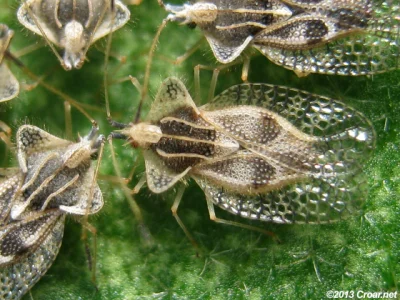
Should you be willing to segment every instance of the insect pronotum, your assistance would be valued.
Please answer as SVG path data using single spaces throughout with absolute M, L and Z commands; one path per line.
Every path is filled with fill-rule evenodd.
M 61 246 L 66 215 L 87 217 L 87 215 L 96 213 L 103 207 L 103 197 L 96 180 L 99 164 L 95 167 L 91 165 L 91 160 L 97 158 L 101 160 L 104 136 L 98 134 L 98 128 L 94 126 L 87 136 L 83 137 L 76 143 L 56 137 L 39 128 L 29 125 L 25 125 L 20 127 L 17 133 L 17 155 L 19 167 L 0 183 L 0 299 L 19 299 L 43 276 L 53 263 Z
M 126 139 L 133 146 L 141 149 L 145 159 L 146 174 L 134 189 L 136 193 L 145 182 L 152 193 L 162 193 L 188 177 L 193 178 L 205 193 L 210 218 L 216 222 L 249 227 L 238 223 L 217 218 L 214 209 L 215 205 L 234 214 L 245 218 L 277 223 L 330 223 L 357 211 L 365 198 L 366 184 L 361 168 L 368 159 L 375 145 L 375 133 L 371 123 L 360 112 L 338 101 L 287 87 L 264 84 L 243 84 L 231 87 L 204 106 L 197 107 L 193 101 L 183 83 L 172 76 L 163 82 L 144 122 L 124 124 L 113 122 L 120 130 L 113 132 L 110 137 Z M 178 216 L 177 210 L 185 188 L 181 185 L 171 209 L 182 228 L 187 232 Z
M 396 1 L 350 0 L 318 0 L 314 1 L 294 0 L 195 0 L 191 4 L 175 5 L 165 4 L 160 0 L 160 4 L 170 13 L 166 19 L 184 24 L 198 26 L 204 34 L 217 60 L 224 64 L 233 62 L 247 47 L 254 47 L 276 64 L 295 71 L 299 75 L 314 73 L 355 76 L 379 73 L 398 68 L 400 56 L 399 43 L 400 9 Z M 248 59 L 244 57 L 247 61 L 244 65 L 242 79 L 247 80 Z
M 86 59 L 86 54 L 91 44 L 110 33 L 122 27 L 129 21 L 130 13 L 127 7 L 120 0 L 68 0 L 64 1 L 54 0 L 26 0 L 22 4 L 18 11 L 18 19 L 20 23 L 33 32 L 44 37 L 64 68 L 68 70 L 81 67 Z M 65 50 L 62 58 L 54 46 L 54 45 Z

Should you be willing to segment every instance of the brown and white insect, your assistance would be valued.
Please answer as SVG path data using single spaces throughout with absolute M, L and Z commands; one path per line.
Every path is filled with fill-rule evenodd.
M 216 59 L 221 63 L 226 64 L 235 60 L 247 47 L 254 47 L 275 63 L 301 74 L 314 73 L 355 76 L 379 73 L 398 68 L 400 56 L 399 43 L 400 17 L 400 9 L 396 1 L 352 0 L 237 0 L 195 0 L 191 4 L 177 5 L 164 4 L 159 0 L 160 4 L 170 13 L 166 19 L 184 24 L 197 26 L 201 29 L 210 45 Z M 247 73 L 241 77 L 247 79 Z
M 83 64 L 88 50 L 91 44 L 110 33 L 120 28 L 126 24 L 130 17 L 130 13 L 127 7 L 119 0 L 46 0 L 25 0 L 18 11 L 18 19 L 20 23 L 33 32 L 44 37 L 64 68 L 68 70 L 75 68 L 79 69 Z M 59 55 L 53 44 L 64 50 L 63 58 Z
M 65 215 L 84 216 L 96 213 L 103 207 L 103 201 L 102 194 L 96 182 L 97 168 L 91 165 L 91 160 L 101 155 L 104 137 L 97 134 L 99 128 L 93 127 L 89 134 L 76 143 L 56 137 L 39 128 L 25 124 L 17 131 L 17 156 L 20 167 L 0 183 L 0 299 L 19 299 L 45 274 L 57 256 L 62 241 Z
M 7 25 L 3 24 L 0 24 L 0 102 L 8 101 L 14 98 L 18 95 L 20 88 L 19 82 L 18 81 L 8 67 L 5 61 L 5 56 L 14 33 L 13 31 L 9 29 Z
M 338 101 L 287 87 L 264 84 L 243 84 L 231 87 L 204 106 L 197 107 L 182 82 L 172 77 L 165 80 L 160 88 L 146 120 L 137 124 L 123 124 L 112 122 L 121 129 L 112 133 L 111 137 L 126 139 L 135 147 L 142 149 L 145 161 L 146 174 L 134 189 L 136 193 L 146 180 L 148 188 L 154 193 L 161 193 L 171 188 L 180 181 L 189 177 L 194 179 L 205 193 L 210 217 L 214 221 L 234 225 L 239 224 L 217 218 L 214 209 L 215 205 L 241 217 L 277 223 L 326 223 L 335 221 L 358 210 L 365 197 L 365 181 L 361 170 L 375 146 L 375 132 L 370 122 L 360 112 Z M 177 193 L 172 209 L 174 215 L 180 223 L 177 211 L 184 189 L 183 184 Z

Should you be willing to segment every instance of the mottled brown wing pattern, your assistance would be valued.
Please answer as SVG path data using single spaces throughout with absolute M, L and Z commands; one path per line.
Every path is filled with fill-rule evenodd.
M 236 59 L 252 41 L 255 35 L 266 27 L 284 20 L 291 16 L 291 12 L 283 3 L 274 0 L 270 1 L 236 1 L 225 0 L 221 1 L 208 1 L 217 5 L 218 11 L 216 18 L 213 22 L 198 22 L 197 25 L 201 28 L 205 35 L 217 60 L 222 63 L 229 63 Z
M 83 215 L 87 212 L 96 213 L 103 205 L 103 199 L 99 187 L 95 184 L 91 205 L 87 211 L 86 205 L 94 179 L 94 170 L 91 164 L 91 155 L 93 150 L 97 150 L 103 137 L 97 137 L 97 129 L 93 128 L 91 133 L 76 143 L 61 139 L 52 135 L 37 127 L 26 125 L 20 127 L 17 133 L 17 152 L 20 166 L 24 176 L 24 181 L 19 191 L 24 194 L 23 198 L 14 200 L 12 212 L 13 216 L 21 214 L 26 209 L 36 209 L 57 208 L 65 212 L 77 215 Z
M 363 114 L 349 106 L 339 101 L 303 91 L 282 86 L 263 84 L 240 84 L 232 87 L 224 91 L 207 104 L 199 108 L 207 112 L 212 112 L 236 106 L 247 105 L 264 108 L 278 115 L 291 124 L 298 130 L 307 135 L 319 139 L 322 148 L 325 143 L 327 148 L 338 150 L 343 155 L 345 155 L 354 162 L 364 163 L 368 158 L 375 146 L 375 132 L 371 123 Z
M 172 20 L 179 21 L 184 23 L 193 22 L 201 29 L 206 37 L 217 60 L 222 63 L 227 63 L 231 62 L 237 58 L 247 46 L 251 44 L 254 36 L 268 26 L 287 19 L 293 14 L 286 4 L 280 1 L 272 0 L 268 1 L 240 0 L 210 0 L 208 1 L 193 1 L 189 10 L 187 5 L 180 6 L 166 5 L 166 9 L 172 13 L 169 17 Z M 201 7 L 202 4 L 207 7 Z
M 104 140 L 104 136 L 98 136 L 98 127 L 93 127 L 89 134 L 75 143 L 58 138 L 36 127 L 28 125 L 22 125 L 17 132 L 17 154 L 20 168 L 10 174 L 0 184 L 0 294 L 4 299 L 19 299 L 42 277 L 53 262 L 61 245 L 65 218 L 66 214 L 77 215 L 93 214 L 99 211 L 103 205 L 103 200 L 101 192 L 95 180 L 95 171 L 91 164 L 92 155 L 96 153 Z
M 168 167 L 162 159 L 157 154 L 150 150 L 145 150 L 143 151 L 146 167 L 146 174 L 147 184 L 150 190 L 155 193 L 161 193 L 167 190 L 175 184 L 181 179 L 185 176 L 190 169 L 190 166 L 188 166 L 179 172 L 176 171 Z
M 16 192 L 19 188 L 21 183 L 21 175 L 19 174 L 15 174 L 15 175 L 0 182 L 0 226 L 4 225 L 5 224 L 16 196 Z
M 254 195 L 260 193 L 266 193 L 273 190 L 279 189 L 289 184 L 304 180 L 308 178 L 307 174 L 298 170 L 293 167 L 289 168 L 279 162 L 264 158 L 259 155 L 246 150 L 242 150 L 228 156 L 214 159 L 200 163 L 194 166 L 189 175 L 198 176 L 205 179 L 209 184 L 221 187 L 226 190 L 239 193 L 243 195 Z
M 162 118 L 154 118 L 152 123 L 157 127 L 157 142 L 152 143 L 145 151 L 146 166 L 150 189 L 156 192 L 165 191 L 186 175 L 193 177 L 204 190 L 208 200 L 224 209 L 243 217 L 281 223 L 323 223 L 337 220 L 359 208 L 366 195 L 366 182 L 361 170 L 363 165 L 368 159 L 375 145 L 375 133 L 370 122 L 358 111 L 336 100 L 285 87 L 265 84 L 242 84 L 230 88 L 202 107 L 196 109 L 186 89 L 177 78 L 169 78 L 163 84 L 161 91 L 172 89 L 170 93 L 160 92 L 156 100 L 158 111 L 168 110 L 168 114 L 157 114 Z
M 42 243 L 53 230 L 55 225 L 61 219 L 62 212 L 55 210 L 49 210 L 45 212 L 33 212 L 28 216 L 20 221 L 12 221 L 0 227 L 0 267 L 2 267 L 17 262 L 30 253 L 34 252 L 38 246 Z
M 290 169 L 303 173 L 313 172 L 312 167 L 319 153 L 314 149 L 313 144 L 316 140 L 316 138 L 303 133 L 286 120 L 278 115 L 268 110 L 250 106 L 237 106 L 214 111 L 202 111 L 202 117 L 216 128 L 216 130 L 236 140 L 243 148 L 247 149 L 261 157 L 267 158 L 271 163 L 274 161 Z
M 194 24 L 201 28 L 210 45 L 216 59 L 223 64 L 233 62 L 247 47 L 254 47 L 276 64 L 295 71 L 300 75 L 315 73 L 356 76 L 380 73 L 398 68 L 400 55 L 399 45 L 400 11 L 397 1 L 391 0 L 364 0 L 354 1 L 350 0 L 318 1 L 288 0 L 278 1 L 230 0 L 216 0 L 198 1 L 181 6 L 169 5 L 164 6 L 171 13 L 167 19 L 187 24 Z
M 285 87 L 262 84 L 242 84 L 228 89 L 208 104 L 199 108 L 203 115 L 217 130 L 234 138 L 250 153 L 242 156 L 239 163 L 233 155 L 218 160 L 202 163 L 194 167 L 191 173 L 213 203 L 233 213 L 249 218 L 282 223 L 302 222 L 311 223 L 321 223 L 336 220 L 350 212 L 356 211 L 366 196 L 366 181 L 361 171 L 363 163 L 368 159 L 375 145 L 375 133 L 371 124 L 361 113 L 338 101 Z M 268 110 L 274 121 L 263 122 Z M 289 133 L 296 137 L 291 139 L 278 138 Z M 252 111 L 257 112 L 257 106 L 261 115 L 257 119 Z
M 28 254 L 22 259 L 0 269 L 0 280 L 1 284 L 0 295 L 0 299 L 20 299 L 47 271 L 53 263 L 58 253 L 61 246 L 64 230 L 64 223 L 65 217 L 61 216 L 53 225 L 52 229 L 37 247 L 34 251 Z
M 348 6 L 334 6 L 341 3 L 333 3 L 332 7 L 325 7 L 326 12 L 319 16 L 314 14 L 304 14 L 279 24 L 273 28 L 262 31 L 253 39 L 253 45 L 272 61 L 277 64 L 301 73 L 319 73 L 337 75 L 350 75 L 354 76 L 380 73 L 399 68 L 400 50 L 399 49 L 400 13 L 399 7 L 390 1 L 361 1 L 353 3 L 348 2 Z

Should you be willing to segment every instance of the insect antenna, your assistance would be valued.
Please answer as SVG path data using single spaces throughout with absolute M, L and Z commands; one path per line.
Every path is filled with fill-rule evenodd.
M 89 224 L 88 219 L 89 213 L 92 206 L 93 199 L 96 185 L 97 178 L 99 173 L 99 170 L 103 155 L 105 141 L 105 137 L 103 135 L 100 140 L 95 141 L 101 145 L 96 144 L 92 147 L 96 149 L 99 148 L 96 166 L 95 169 L 89 194 L 89 200 L 86 206 L 86 212 L 84 216 L 83 224 L 85 224 L 82 231 L 82 240 L 86 242 L 87 236 L 86 228 L 93 233 L 94 239 L 94 261 L 93 268 L 91 268 L 92 274 L 92 281 L 96 283 L 96 266 L 97 244 L 97 234 L 96 229 Z M 88 137 L 89 139 L 92 135 L 97 133 L 98 129 L 97 125 L 94 121 L 92 129 Z
M 106 108 L 107 118 L 109 122 L 112 120 L 111 117 L 109 101 L 108 92 L 108 83 L 109 85 L 108 78 L 109 59 L 109 55 L 111 50 L 113 31 L 111 26 L 109 35 L 107 39 L 106 50 L 104 60 L 104 64 L 103 81 L 105 92 L 105 98 Z M 110 0 L 111 4 L 112 15 L 112 19 L 111 23 L 113 27 L 113 25 L 115 20 L 115 12 L 114 14 L 115 9 L 115 5 L 114 0 Z
M 10 127 L 4 122 L 0 120 L 0 140 L 4 142 L 5 146 L 4 156 L 2 160 L 2 165 L 5 165 L 7 161 L 10 149 L 12 148 L 12 144 L 11 139 L 12 131 Z
M 153 245 L 153 239 L 149 230 L 145 224 L 141 210 L 133 196 L 132 196 L 135 192 L 131 191 L 127 186 L 125 180 L 123 180 L 122 173 L 120 169 L 119 165 L 117 161 L 113 144 L 113 138 L 122 139 L 126 139 L 126 136 L 118 133 L 112 132 L 108 137 L 109 148 L 111 153 L 111 156 L 115 172 L 117 176 L 119 185 L 123 192 L 126 198 L 135 218 L 140 235 L 145 243 L 149 247 Z M 133 170 L 137 168 L 134 166 Z M 133 176 L 133 171 L 131 175 Z M 130 180 L 128 178 L 128 183 Z
M 141 89 L 141 95 L 140 100 L 134 121 L 135 124 L 139 122 L 142 107 L 147 95 L 148 91 L 149 82 L 152 62 L 154 55 L 155 50 L 161 33 L 166 26 L 168 22 L 168 18 L 165 18 L 162 22 L 158 29 L 154 38 L 153 39 L 151 47 L 150 47 L 148 60 L 146 66 L 144 79 L 143 83 L 143 87 Z M 132 77 L 131 79 L 132 83 L 136 86 L 135 81 Z
M 118 132 L 111 132 L 107 138 L 114 168 L 117 177 L 117 181 L 126 198 L 135 218 L 138 223 L 138 227 L 140 235 L 147 246 L 151 246 L 153 243 L 151 234 L 144 222 L 142 214 L 140 209 L 132 195 L 132 191 L 128 188 L 126 184 L 131 181 L 134 175 L 134 171 L 136 168 L 136 162 L 133 167 L 130 176 L 124 179 L 116 158 L 115 152 L 112 140 L 115 139 L 119 139 L 128 140 L 127 136 Z M 106 49 L 104 73 L 103 77 L 105 93 L 105 99 L 107 119 L 110 125 L 111 126 L 119 129 L 123 129 L 132 126 L 129 124 L 121 123 L 112 119 L 108 91 L 108 87 L 109 83 L 108 79 L 109 63 L 109 55 L 111 50 L 112 40 L 112 30 L 108 36 Z M 140 93 L 142 93 L 142 86 L 136 78 L 129 76 L 130 80 Z M 136 116 L 140 116 L 141 108 L 140 104 Z M 112 14 L 113 18 L 114 14 Z

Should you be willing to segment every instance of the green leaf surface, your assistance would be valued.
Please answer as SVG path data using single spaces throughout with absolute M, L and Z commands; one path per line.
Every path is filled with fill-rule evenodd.
M 209 218 L 204 195 L 194 182 L 189 182 L 178 214 L 201 247 L 201 252 L 197 253 L 172 215 L 170 209 L 176 190 L 162 195 L 153 195 L 145 188 L 135 197 L 152 238 L 144 236 L 121 189 L 110 176 L 116 176 L 107 144 L 102 162 L 100 183 L 106 201 L 103 210 L 89 221 L 97 229 L 96 283 L 92 282 L 84 244 L 81 240 L 82 224 L 70 218 L 67 222 L 62 248 L 52 267 L 31 290 L 32 299 L 264 299 L 325 299 L 329 290 L 378 292 L 397 290 L 400 271 L 400 150 L 400 70 L 374 76 L 358 78 L 316 75 L 299 78 L 292 72 L 275 65 L 256 52 L 251 62 L 250 81 L 285 85 L 341 100 L 363 112 L 374 124 L 377 134 L 377 148 L 372 158 L 365 167 L 371 189 L 361 216 L 355 216 L 333 225 L 280 225 L 244 220 L 216 208 L 219 217 L 260 227 L 275 233 L 282 240 L 280 244 L 269 237 L 253 231 L 213 223 Z M 82 69 L 67 72 L 62 69 L 49 47 L 45 46 L 19 58 L 27 67 L 57 89 L 67 94 L 80 103 L 88 104 L 95 109 L 86 109 L 99 123 L 101 132 L 107 135 L 112 131 L 106 120 L 103 79 L 105 40 L 100 40 L 88 53 L 88 60 Z M 108 75 L 113 82 L 132 74 L 142 83 L 150 46 L 158 26 L 167 14 L 158 5 L 156 0 L 144 0 L 140 6 L 130 6 L 132 17 L 129 24 L 114 34 Z M 173 75 L 182 79 L 194 96 L 193 67 L 198 64 L 214 66 L 215 60 L 208 45 L 204 42 L 201 49 L 178 67 L 167 61 L 183 54 L 201 38 L 201 31 L 170 23 L 162 33 L 155 55 L 150 80 L 150 94 L 141 113 L 144 118 L 162 80 Z M 39 85 L 31 90 L 22 90 L 18 98 L 0 106 L 0 119 L 11 127 L 14 135 L 19 125 L 27 123 L 37 125 L 60 137 L 66 137 L 63 99 Z M 134 120 L 140 94 L 129 81 L 113 83 L 108 89 L 112 115 L 115 120 L 127 123 Z M 0 23 L 5 23 L 16 32 L 10 50 L 15 53 L 27 46 L 43 43 L 41 38 L 34 35 L 18 23 L 16 16 L 18 1 L 0 0 Z M 116 140 L 114 145 L 123 175 L 127 176 L 136 164 L 135 175 L 129 186 L 133 187 L 145 170 L 141 153 Z M 241 65 L 220 72 L 216 93 L 240 82 Z M 91 126 L 90 121 L 72 107 L 72 128 L 73 138 L 87 133 Z M 206 102 L 212 71 L 201 71 L 202 104 Z M 10 63 L 11 68 L 24 86 L 35 83 L 21 69 Z M 15 158 L 5 159 L 3 166 L 16 166 Z M 0 158 L 4 157 L 5 146 L 1 143 Z M 92 234 L 90 241 L 90 254 L 94 253 Z

